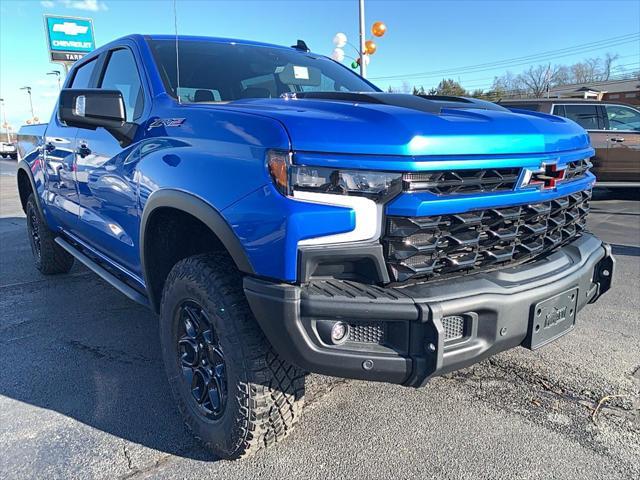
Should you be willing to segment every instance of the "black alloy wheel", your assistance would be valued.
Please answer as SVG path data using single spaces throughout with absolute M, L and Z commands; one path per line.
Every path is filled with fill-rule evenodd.
M 219 419 L 225 411 L 228 395 L 225 359 L 219 340 L 208 317 L 201 306 L 193 300 L 186 300 L 180 304 L 177 310 L 178 319 L 177 344 L 178 360 L 186 387 L 190 390 L 192 398 L 200 414 L 208 419 L 215 420 Z
M 31 207 L 28 211 L 28 229 L 29 237 L 33 255 L 39 260 L 41 257 L 41 242 L 39 228 L 39 224 L 36 210 Z

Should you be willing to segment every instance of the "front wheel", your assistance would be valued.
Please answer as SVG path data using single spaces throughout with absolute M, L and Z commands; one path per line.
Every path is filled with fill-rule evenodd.
M 193 256 L 178 262 L 170 272 L 164 287 L 160 312 L 160 336 L 163 358 L 172 392 L 187 426 L 209 449 L 222 458 L 232 459 L 250 455 L 283 439 L 290 433 L 301 414 L 304 394 L 304 375 L 302 371 L 278 357 L 268 342 L 255 320 L 245 299 L 241 276 L 230 258 L 223 254 L 207 254 Z

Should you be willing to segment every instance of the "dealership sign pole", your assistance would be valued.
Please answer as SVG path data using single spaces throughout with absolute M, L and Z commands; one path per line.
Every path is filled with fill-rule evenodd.
M 81 58 L 86 54 L 94 50 L 95 46 L 93 23 L 91 19 L 85 18 L 45 15 L 44 18 L 48 45 L 49 57 L 52 63 L 60 63 L 64 66 L 65 70 L 73 63 Z

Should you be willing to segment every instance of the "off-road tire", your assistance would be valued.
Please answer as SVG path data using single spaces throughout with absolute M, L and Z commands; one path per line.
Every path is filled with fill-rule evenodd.
M 47 275 L 54 274 L 68 273 L 74 264 L 74 257 L 71 255 L 55 242 L 55 234 L 51 231 L 39 212 L 33 192 L 29 197 L 26 204 L 27 226 L 27 230 L 36 268 L 42 273 Z
M 257 451 L 283 440 L 292 430 L 301 415 L 304 396 L 304 372 L 280 358 L 273 350 L 256 321 L 245 298 L 241 276 L 229 255 L 213 253 L 193 256 L 180 261 L 172 268 L 164 285 L 160 310 L 160 341 L 166 371 L 174 398 L 188 428 L 214 453 L 221 458 L 234 459 L 251 455 Z M 177 343 L 181 321 L 179 317 L 180 307 L 185 302 L 196 302 L 212 326 L 224 356 L 228 394 L 225 408 L 218 419 L 204 418 L 183 375 Z

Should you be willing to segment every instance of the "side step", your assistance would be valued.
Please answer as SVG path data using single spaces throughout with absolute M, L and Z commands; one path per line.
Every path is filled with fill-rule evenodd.
M 60 237 L 56 237 L 54 241 L 58 244 L 87 267 L 115 288 L 132 300 L 147 307 L 150 307 L 148 300 L 146 297 L 116 277 L 69 243 Z

